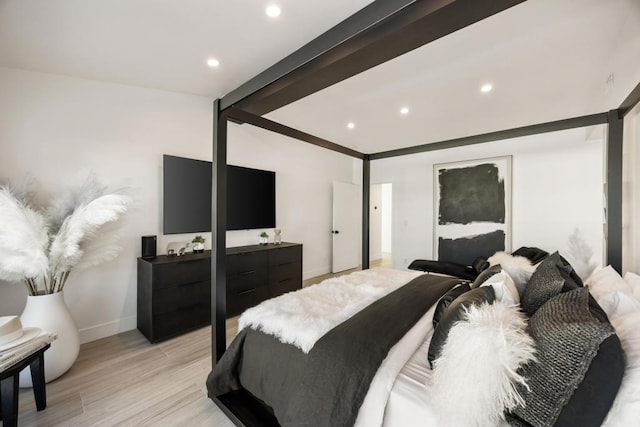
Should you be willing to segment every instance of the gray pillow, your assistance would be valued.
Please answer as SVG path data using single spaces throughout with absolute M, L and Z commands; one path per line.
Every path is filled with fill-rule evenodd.
M 577 288 L 581 286 L 575 282 L 569 274 L 572 270 L 571 266 L 567 264 L 557 251 L 544 260 L 537 268 L 525 288 L 521 300 L 521 306 L 526 313 L 531 316 L 546 302 L 562 292 L 566 292 Z
M 529 388 L 521 387 L 520 391 L 525 401 L 525 405 L 514 410 L 513 415 L 531 425 L 542 426 L 550 426 L 555 424 L 562 411 L 583 381 L 603 341 L 615 334 L 613 327 L 607 322 L 598 318 L 598 313 L 590 307 L 588 288 L 578 288 L 571 291 L 562 293 L 550 299 L 531 317 L 527 330 L 536 343 L 538 361 L 530 363 L 522 369 L 522 375 L 526 378 Z

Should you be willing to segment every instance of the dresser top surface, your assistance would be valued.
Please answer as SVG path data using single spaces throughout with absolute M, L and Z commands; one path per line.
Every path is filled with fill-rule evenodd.
M 151 258 L 138 258 L 139 260 L 153 264 L 163 264 L 179 262 L 185 262 L 211 258 L 211 250 L 207 250 L 202 253 L 195 253 L 189 252 L 182 256 L 172 255 L 173 256 L 161 255 Z M 232 247 L 226 248 L 226 255 L 232 255 L 251 252 L 265 251 L 283 248 L 302 246 L 302 244 L 296 243 L 283 242 L 278 245 L 271 243 L 264 245 L 259 244 L 246 246 Z

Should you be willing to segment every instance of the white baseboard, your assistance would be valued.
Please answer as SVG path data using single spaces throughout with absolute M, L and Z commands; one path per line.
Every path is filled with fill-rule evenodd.
M 137 316 L 131 316 L 123 318 L 117 320 L 85 328 L 79 330 L 80 340 L 81 343 L 85 343 L 93 341 L 120 333 L 135 329 L 137 326 Z

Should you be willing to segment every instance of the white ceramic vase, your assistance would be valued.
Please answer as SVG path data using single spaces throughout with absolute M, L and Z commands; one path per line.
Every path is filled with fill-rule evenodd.
M 57 338 L 51 345 L 44 355 L 45 367 L 45 379 L 47 383 L 56 379 L 68 371 L 75 361 L 79 353 L 80 343 L 78 329 L 64 300 L 63 292 L 36 296 L 28 296 L 26 306 L 20 318 L 24 327 L 37 327 L 45 331 L 57 334 Z M 30 369 L 26 368 L 20 374 L 20 388 L 32 387 Z

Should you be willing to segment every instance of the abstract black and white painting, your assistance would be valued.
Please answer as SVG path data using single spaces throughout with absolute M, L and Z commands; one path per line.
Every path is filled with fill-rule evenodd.
M 477 256 L 487 257 L 500 250 L 510 251 L 511 195 L 511 155 L 502 157 L 434 165 L 434 254 L 440 260 L 470 265 Z

